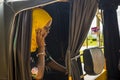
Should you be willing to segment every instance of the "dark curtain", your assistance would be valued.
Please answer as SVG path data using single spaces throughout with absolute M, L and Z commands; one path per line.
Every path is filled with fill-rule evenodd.
M 109 8 L 104 7 L 104 13 L 103 11 L 104 17 L 104 24 L 103 28 L 104 36 L 104 51 L 106 60 L 107 72 L 108 76 L 108 80 L 120 80 L 120 72 L 118 68 L 118 65 L 120 57 L 120 51 L 119 53 L 120 47 L 120 39 L 118 26 L 117 15 L 116 11 L 116 7 L 112 7 L 114 6 L 110 7 L 107 7 Z
M 27 10 L 29 11 L 24 11 L 19 13 L 15 18 L 13 30 L 12 43 L 12 48 L 11 46 L 12 50 L 10 55 L 12 56 L 9 56 L 9 80 L 31 80 L 30 74 L 31 75 L 29 70 L 30 68 L 30 62 L 29 64 L 30 60 L 29 62 L 30 50 L 29 52 L 30 48 L 31 32 L 31 11 Z
M 97 8 L 97 0 L 70 0 L 70 9 L 71 7 L 70 14 L 70 20 L 69 24 L 70 22 L 69 37 L 69 41 L 67 53 L 66 52 L 67 56 L 66 54 L 67 60 L 66 58 L 69 72 L 69 77 L 70 79 L 72 75 L 72 80 L 83 80 L 81 79 L 80 79 L 80 75 L 82 75 L 82 70 L 80 62 L 80 57 L 76 57 L 75 59 L 75 56 L 79 55 L 79 51 L 87 35 L 92 21 L 95 15 Z
M 69 26 L 69 3 L 67 2 L 59 2 L 57 3 L 51 4 L 44 7 L 45 10 L 51 15 L 52 19 L 52 23 L 51 27 L 50 32 L 46 38 L 46 44 L 48 45 L 46 45 L 48 53 L 52 56 L 52 58 L 56 60 L 59 64 L 65 65 L 65 54 L 68 46 L 68 42 Z

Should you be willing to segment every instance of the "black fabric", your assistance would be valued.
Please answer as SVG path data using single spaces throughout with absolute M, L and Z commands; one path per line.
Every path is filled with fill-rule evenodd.
M 33 52 L 32 52 L 30 57 L 30 61 L 31 69 L 34 67 L 37 67 L 38 62 L 38 58 L 37 53 L 38 55 L 37 51 Z
M 118 7 L 119 1 L 117 0 L 100 0 L 99 3 L 99 7 L 100 9 L 104 9 L 113 8 L 114 9 Z
M 38 61 L 38 57 L 37 53 L 38 55 L 38 50 L 36 50 L 36 51 L 31 53 L 30 60 L 31 70 L 33 67 L 37 67 Z M 45 65 L 46 64 L 50 62 L 52 58 L 47 51 L 46 49 L 45 61 Z
M 64 73 L 58 72 L 51 72 L 49 73 L 45 73 L 44 78 L 43 80 L 68 80 L 68 76 L 63 74 Z
M 120 72 L 118 68 L 118 64 L 120 56 L 120 51 L 119 53 L 120 47 L 120 39 L 118 25 L 117 16 L 116 9 L 114 8 L 107 8 L 109 9 L 104 9 L 104 13 L 103 11 L 104 17 L 104 24 L 103 28 L 104 36 L 104 50 L 106 61 L 107 70 L 108 80 L 120 80 Z
M 51 27 L 50 32 L 47 37 L 46 40 L 46 45 L 48 53 L 52 56 L 53 59 L 59 63 L 63 65 L 65 65 L 65 55 L 68 44 L 68 38 L 69 22 L 69 3 L 59 2 L 61 3 L 55 3 L 44 7 L 45 10 L 51 15 L 53 20 L 52 23 Z
M 84 53 L 83 56 L 84 68 L 84 69 L 87 74 L 94 75 L 95 74 L 94 69 L 94 67 L 91 54 L 93 54 L 89 52 L 91 51 L 89 49 L 85 49 L 83 53 Z

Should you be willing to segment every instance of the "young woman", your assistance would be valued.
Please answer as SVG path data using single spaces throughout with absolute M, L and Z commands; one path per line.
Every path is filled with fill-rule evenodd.
M 59 64 L 53 59 L 51 59 L 53 58 L 49 56 L 51 55 L 46 54 L 46 50 L 45 45 L 46 45 L 45 43 L 45 39 L 49 32 L 51 23 L 52 23 L 52 19 L 50 15 L 44 10 L 41 8 L 35 8 L 34 10 L 33 8 L 32 15 L 32 31 L 31 46 L 31 68 L 32 78 L 41 80 L 43 77 L 45 68 L 45 64 L 51 68 L 65 73 L 66 72 L 66 68 L 63 66 Z M 46 60 L 45 58 L 46 56 Z
M 36 79 L 42 79 L 44 73 L 45 63 L 45 54 L 46 56 L 45 47 L 46 43 L 45 45 L 45 39 L 47 35 L 49 32 L 49 30 L 52 20 L 51 16 L 44 10 L 41 8 L 35 8 L 34 10 L 33 8 L 32 15 L 32 31 L 31 46 L 31 66 L 32 70 L 31 68 L 32 77 Z

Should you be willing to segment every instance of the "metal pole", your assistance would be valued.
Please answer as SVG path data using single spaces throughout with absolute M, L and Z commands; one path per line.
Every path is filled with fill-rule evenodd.
M 101 46 L 100 37 L 100 21 L 98 17 L 95 18 L 97 19 L 96 22 L 97 27 L 99 30 L 97 32 L 97 36 L 98 46 L 100 47 Z M 98 8 L 97 11 L 97 15 L 101 14 L 100 13 Z

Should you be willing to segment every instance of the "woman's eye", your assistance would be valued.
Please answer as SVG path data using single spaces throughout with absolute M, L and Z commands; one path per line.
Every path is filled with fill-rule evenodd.
M 50 27 L 45 27 L 45 30 L 48 31 L 50 30 Z

